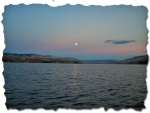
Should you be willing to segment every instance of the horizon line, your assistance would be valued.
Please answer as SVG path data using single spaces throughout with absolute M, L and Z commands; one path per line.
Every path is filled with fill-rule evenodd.
M 8 53 L 3 52 L 3 54 L 14 54 L 27 55 L 35 55 L 48 56 L 60 57 L 65 58 L 74 58 L 80 60 L 121 60 L 119 59 L 115 59 L 111 58 L 107 59 L 82 59 L 74 57 L 66 57 L 58 55 L 42 54 L 32 53 L 10 53 L 6 52 Z M 135 55 L 132 57 L 130 57 L 122 59 L 123 60 L 124 60 L 135 57 L 140 56 L 150 56 L 148 54 L 144 54 L 142 55 Z

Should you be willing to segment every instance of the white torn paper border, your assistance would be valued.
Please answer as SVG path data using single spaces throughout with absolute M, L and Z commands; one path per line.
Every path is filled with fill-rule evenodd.
M 16 5 L 21 3 L 28 4 L 26 5 L 34 3 L 37 4 L 48 4 L 48 5 L 56 7 L 57 6 L 61 6 L 67 4 L 74 5 L 78 4 L 82 4 L 86 6 L 91 5 L 100 5 L 104 6 L 113 5 L 118 5 L 122 4 L 127 5 L 139 6 L 142 5 L 147 7 L 148 9 L 148 15 L 150 14 L 149 11 L 149 2 L 148 0 L 142 1 L 144 0 L 0 0 L 0 11 L 1 15 L 0 16 L 0 21 L 2 21 L 2 14 L 4 11 L 4 6 L 7 5 L 11 4 Z M 8 111 L 6 108 L 5 104 L 6 100 L 4 93 L 5 89 L 3 88 L 4 84 L 4 79 L 2 74 L 3 70 L 3 64 L 1 60 L 0 63 L 0 70 L 1 74 L 0 79 L 0 112 L 9 112 L 11 111 L 13 113 L 20 112 L 20 111 L 16 110 L 12 110 Z M 148 89 L 148 93 L 147 98 L 145 101 L 145 103 L 146 109 L 142 110 L 142 112 L 148 113 L 146 112 L 150 111 L 150 96 L 149 98 L 150 85 L 149 80 L 150 82 L 149 73 L 150 75 L 149 69 L 150 69 L 148 64 L 147 71 L 147 80 L 146 78 Z M 1 22 L 0 27 L 0 55 L 2 58 L 4 47 L 5 49 L 4 41 L 3 26 Z M 21 111 L 22 112 L 35 112 L 35 111 L 40 113 L 41 112 L 54 112 L 56 111 L 51 110 L 49 111 L 41 109 L 37 110 L 25 110 Z M 101 109 L 85 110 L 79 111 L 82 112 L 105 112 L 102 108 Z M 59 109 L 57 112 L 76 112 L 76 110 L 64 110 Z M 149 31 L 150 26 L 150 22 L 149 15 L 147 21 L 147 27 Z M 130 110 L 122 110 L 118 112 L 136 112 L 138 111 Z M 117 111 L 111 110 L 110 109 L 106 112 L 115 112 Z M 149 44 L 147 45 L 148 53 L 149 55 Z M 149 37 L 149 33 L 148 32 L 148 37 Z M 149 39 L 148 38 L 148 43 L 149 41 Z

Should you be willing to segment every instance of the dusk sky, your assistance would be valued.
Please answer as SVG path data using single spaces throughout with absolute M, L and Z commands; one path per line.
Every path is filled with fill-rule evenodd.
M 46 5 L 25 5 L 13 5 L 5 6 L 5 11 L 3 14 L 3 19 L 4 31 L 6 47 L 3 53 L 10 53 L 29 54 L 27 53 L 59 56 L 66 57 L 72 57 L 82 59 L 123 59 L 135 56 L 147 54 L 146 48 L 147 40 L 147 30 L 146 25 L 147 13 L 147 9 L 142 6 L 135 7 L 131 6 L 109 6 L 105 7 L 97 6 L 88 6 L 76 5 L 74 6 L 68 5 L 57 7 L 53 7 Z M 77 45 L 74 44 L 77 43 Z

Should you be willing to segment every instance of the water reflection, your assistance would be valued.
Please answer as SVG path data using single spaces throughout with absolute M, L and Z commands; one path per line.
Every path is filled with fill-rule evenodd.
M 70 76 L 70 78 L 68 82 L 70 88 L 74 90 L 70 90 L 73 92 L 71 93 L 77 94 L 77 90 L 79 87 L 79 83 L 78 85 L 79 80 L 78 75 L 79 77 L 79 65 L 76 64 L 72 65 L 72 70 Z
M 79 65 L 75 64 L 73 65 L 72 66 L 72 71 L 71 76 L 72 74 L 75 78 L 78 74 L 79 70 L 78 71 Z

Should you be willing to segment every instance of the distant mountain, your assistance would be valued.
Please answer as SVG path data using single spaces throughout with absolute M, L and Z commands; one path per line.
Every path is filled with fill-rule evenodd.
M 118 60 L 82 60 L 83 63 L 90 64 L 116 64 L 120 61 Z
M 29 54 L 18 54 L 4 53 L 3 56 L 2 60 L 4 61 L 2 62 L 22 62 L 37 63 L 81 63 L 81 61 L 77 59 L 68 57 L 69 58 L 57 57 L 49 55 L 45 55 Z
M 144 55 L 142 56 L 137 56 L 127 59 L 120 61 L 121 64 L 148 64 L 148 55 Z
M 138 56 L 133 57 L 128 59 L 122 60 L 81 60 L 74 58 L 67 57 L 67 58 L 62 57 L 58 57 L 49 55 L 45 55 L 31 54 L 18 54 L 4 53 L 2 58 L 3 62 L 21 62 L 38 63 L 73 63 L 82 64 L 80 63 L 85 64 L 147 64 L 148 62 L 148 55 Z
M 148 55 L 145 55 L 141 56 L 136 56 L 128 59 L 122 60 L 85 60 L 81 61 L 84 63 L 97 64 L 148 64 Z

